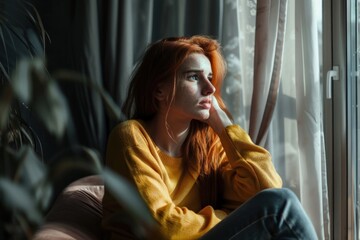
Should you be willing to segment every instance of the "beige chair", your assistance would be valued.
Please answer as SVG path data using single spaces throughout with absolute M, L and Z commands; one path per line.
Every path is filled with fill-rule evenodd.
M 34 240 L 85 240 L 95 240 L 102 239 L 101 221 L 102 217 L 102 199 L 104 195 L 104 185 L 102 179 L 97 175 L 93 175 L 77 180 L 64 189 L 64 190 L 57 199 L 46 217 L 46 220 L 44 224 L 37 232 L 34 236 Z

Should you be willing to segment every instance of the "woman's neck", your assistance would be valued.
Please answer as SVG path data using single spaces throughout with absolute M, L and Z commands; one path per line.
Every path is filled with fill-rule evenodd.
M 155 116 L 154 118 L 146 122 L 146 127 L 151 137 L 158 147 L 164 152 L 170 156 L 175 157 L 181 157 L 181 148 L 188 134 L 189 129 L 190 125 L 190 122 L 186 123 L 174 120 L 176 119 L 167 118 L 159 116 Z

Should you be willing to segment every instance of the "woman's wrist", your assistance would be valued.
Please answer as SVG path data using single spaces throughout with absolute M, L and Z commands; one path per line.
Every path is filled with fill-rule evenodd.
M 218 110 L 217 112 L 210 117 L 208 123 L 213 130 L 219 135 L 221 134 L 225 127 L 226 128 L 228 126 L 233 125 L 233 123 L 226 113 L 222 110 Z

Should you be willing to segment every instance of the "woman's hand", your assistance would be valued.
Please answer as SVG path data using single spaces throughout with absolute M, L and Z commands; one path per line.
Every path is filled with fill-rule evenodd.
M 221 109 L 215 96 L 212 96 L 212 101 L 210 110 L 210 114 L 209 118 L 205 121 L 218 135 L 221 134 L 222 130 L 226 127 L 233 124 L 232 122 L 224 110 Z

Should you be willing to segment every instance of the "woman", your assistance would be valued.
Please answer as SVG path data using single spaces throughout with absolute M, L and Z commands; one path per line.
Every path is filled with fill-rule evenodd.
M 291 239 L 317 239 L 315 231 L 295 195 L 288 190 L 281 188 L 282 182 L 272 163 L 270 154 L 263 148 L 254 144 L 244 130 L 233 122 L 220 96 L 222 83 L 226 70 L 225 62 L 221 54 L 218 42 L 202 35 L 188 38 L 170 38 L 161 40 L 150 45 L 136 68 L 132 77 L 127 98 L 124 104 L 123 109 L 129 120 L 122 122 L 113 129 L 109 137 L 106 160 L 108 166 L 134 183 L 153 215 L 160 225 L 166 239 Z M 104 227 L 111 239 L 127 239 L 131 237 L 122 227 L 105 222 L 120 208 L 110 194 L 106 193 L 103 202 L 104 214 Z

